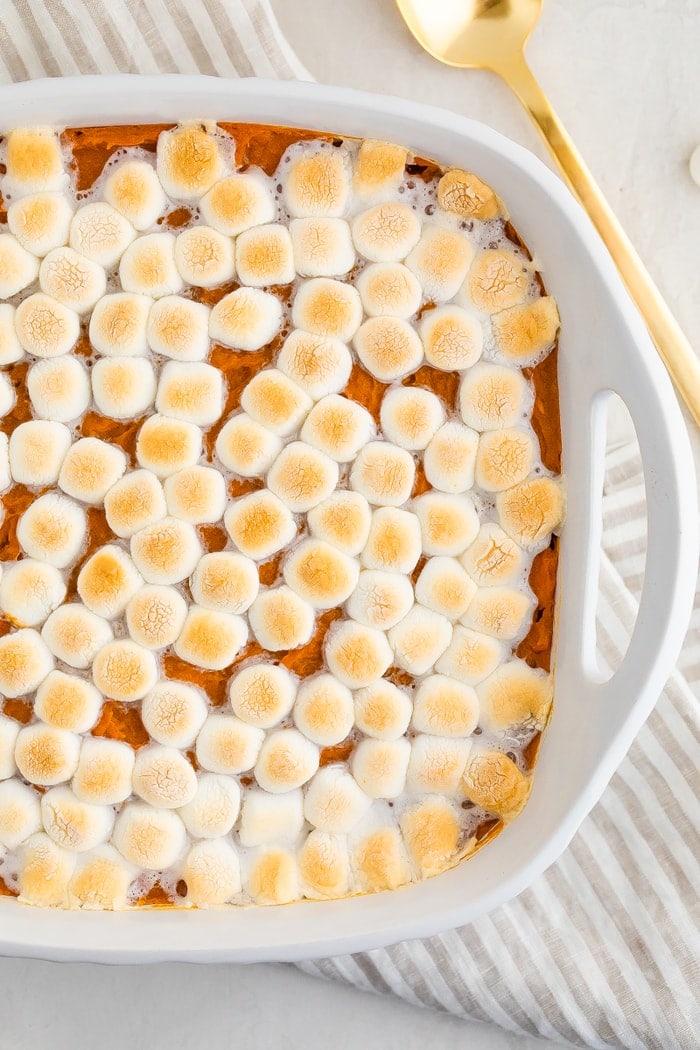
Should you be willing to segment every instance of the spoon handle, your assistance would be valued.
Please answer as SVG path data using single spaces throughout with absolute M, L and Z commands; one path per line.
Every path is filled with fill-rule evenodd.
M 659 353 L 678 391 L 688 407 L 696 423 L 700 426 L 700 362 L 573 143 L 527 63 L 523 54 L 518 54 L 496 70 L 516 94 L 538 128 L 559 166 L 566 181 L 587 212 L 615 262 L 632 298 L 644 319 Z

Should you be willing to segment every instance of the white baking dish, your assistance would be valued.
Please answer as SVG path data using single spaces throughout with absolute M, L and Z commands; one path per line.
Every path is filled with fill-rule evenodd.
M 292 960 L 366 949 L 464 924 L 517 894 L 558 857 L 600 795 L 652 707 L 676 659 L 689 617 L 697 564 L 697 516 L 693 462 L 685 428 L 670 382 L 607 254 L 586 217 L 561 183 L 535 157 L 485 126 L 444 111 L 401 100 L 312 84 L 179 76 L 107 76 L 35 81 L 0 89 L 0 128 L 37 123 L 65 126 L 172 121 L 201 118 L 281 124 L 398 141 L 445 164 L 468 166 L 484 177 L 507 202 L 517 229 L 535 253 L 561 312 L 560 394 L 568 509 L 559 573 L 560 604 L 554 713 L 539 757 L 531 800 L 518 820 L 472 859 L 439 877 L 390 893 L 329 902 L 219 911 L 143 911 L 121 914 L 40 910 L 0 898 L 0 953 L 101 962 Z M 637 429 L 644 463 L 649 517 L 646 579 L 636 628 L 624 664 L 609 681 L 602 680 L 595 658 L 595 615 L 606 392 L 615 390 L 628 405 Z

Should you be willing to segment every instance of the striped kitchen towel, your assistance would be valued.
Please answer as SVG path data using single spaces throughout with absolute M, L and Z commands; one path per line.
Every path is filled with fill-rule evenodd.
M 397 995 L 408 1001 L 471 1018 L 492 1021 L 506 1029 L 592 1047 L 621 1047 L 639 1050 L 692 1050 L 700 1045 L 698 978 L 700 843 L 697 766 L 700 721 L 694 692 L 700 687 L 700 596 L 683 655 L 657 706 L 604 795 L 560 860 L 514 901 L 462 929 L 376 951 L 303 964 L 305 972 L 348 982 L 362 989 Z M 311 79 L 281 35 L 267 0 L 11 0 L 0 5 L 0 80 L 9 81 L 80 73 L 171 72 Z M 611 666 L 622 656 L 634 617 L 643 574 L 645 542 L 644 487 L 637 448 L 632 443 L 610 453 L 604 505 L 604 543 L 598 641 Z

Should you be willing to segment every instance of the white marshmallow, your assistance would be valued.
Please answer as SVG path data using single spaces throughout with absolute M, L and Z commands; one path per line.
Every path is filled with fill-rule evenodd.
M 238 817 L 241 800 L 241 791 L 237 782 L 230 777 L 205 773 L 198 778 L 196 793 L 190 801 L 180 809 L 179 814 L 189 834 L 196 838 L 211 839 L 226 835 L 230 832 Z
M 353 345 L 362 364 L 373 376 L 382 382 L 388 383 L 400 378 L 417 369 L 423 360 L 423 347 L 415 329 L 405 320 L 387 316 L 369 318 L 355 334 Z
M 223 176 L 225 168 L 219 138 L 209 133 L 204 126 L 197 124 L 184 124 L 160 133 L 158 137 L 156 156 L 156 170 L 162 186 L 168 196 L 184 200 L 196 200 L 205 194 Z
M 5 233 L 0 235 L 0 298 L 8 299 L 32 284 L 39 274 L 40 266 L 36 257 L 24 248 L 12 234 Z
M 309 823 L 321 831 L 344 835 L 350 832 L 367 812 L 371 805 L 371 800 L 345 768 L 339 765 L 330 765 L 319 770 L 308 785 L 304 799 L 304 815 Z
M 475 540 L 460 557 L 460 563 L 477 583 L 483 586 L 492 586 L 511 583 L 520 575 L 523 565 L 523 551 L 495 522 L 485 522 L 481 527 Z
M 148 348 L 146 333 L 147 319 L 154 300 L 150 296 L 126 292 L 118 292 L 105 295 L 96 304 L 91 315 L 89 325 L 89 337 L 92 345 L 98 353 L 110 357 L 128 357 L 146 354 Z
M 281 328 L 283 313 L 281 303 L 276 296 L 256 288 L 241 287 L 223 297 L 212 309 L 209 318 L 209 337 L 214 341 L 224 346 L 246 351 L 258 350 L 272 340 Z
M 320 277 L 301 282 L 297 289 L 292 309 L 292 320 L 295 327 L 320 336 L 337 338 L 342 342 L 348 342 L 358 330 L 362 321 L 362 306 L 359 294 L 353 286 L 341 281 Z
M 478 588 L 468 608 L 461 618 L 461 622 L 468 627 L 503 640 L 511 641 L 520 635 L 533 606 L 533 602 L 530 595 L 508 587 Z
M 44 830 L 57 845 L 76 852 L 85 852 L 105 842 L 109 839 L 114 823 L 114 812 L 110 807 L 93 805 L 79 800 L 69 788 L 62 785 L 50 789 L 42 796 L 40 807 Z
M 352 230 L 353 240 L 359 254 L 373 262 L 389 262 L 403 260 L 417 243 L 421 232 L 420 220 L 409 206 L 397 201 L 390 201 L 375 206 L 357 216 L 353 221 Z
M 316 899 L 337 899 L 347 895 L 351 886 L 352 876 L 347 845 L 344 837 L 313 830 L 304 841 L 298 852 L 298 864 L 301 888 L 305 898 Z
M 200 200 L 200 210 L 204 219 L 208 224 L 228 237 L 233 237 L 252 227 L 272 222 L 276 216 L 275 202 L 266 178 L 260 173 L 247 172 L 243 174 L 235 173 L 217 182 Z
M 185 851 L 187 840 L 185 828 L 179 816 L 171 810 L 157 809 L 143 803 L 129 802 L 121 810 L 116 819 L 112 840 L 117 849 L 126 860 L 140 868 L 148 870 L 160 870 L 171 867 Z
M 130 640 L 122 638 L 109 642 L 100 649 L 92 664 L 92 676 L 95 684 L 105 696 L 125 702 L 140 700 L 154 687 L 158 679 L 158 667 L 153 653 Z
M 163 488 L 157 477 L 150 471 L 141 469 L 128 472 L 106 494 L 104 501 L 107 522 L 111 530 L 120 538 L 129 538 L 137 532 L 166 516 L 167 510 Z
M 208 709 L 206 701 L 201 691 L 183 682 L 169 681 L 161 681 L 143 699 L 141 707 L 141 719 L 150 736 L 159 743 L 170 747 L 184 749 L 192 746 L 206 719 Z
M 488 492 L 501 492 L 525 480 L 530 473 L 536 457 L 535 444 L 531 435 L 523 429 L 511 428 L 492 430 L 482 434 L 478 446 L 475 465 L 475 480 L 478 487 Z
M 443 425 L 432 438 L 425 450 L 423 461 L 426 479 L 437 490 L 449 493 L 461 493 L 473 488 L 479 443 L 479 434 L 455 420 L 451 420 Z
M 380 411 L 380 422 L 385 439 L 402 448 L 414 451 L 425 449 L 444 421 L 445 415 L 443 406 L 439 398 L 433 393 L 420 387 L 410 387 L 398 386 L 387 391 L 383 398 Z
M 53 668 L 54 664 L 51 652 L 38 632 L 31 628 L 22 628 L 0 638 L 0 693 L 5 697 L 19 697 L 33 692 Z
M 132 775 L 135 759 L 135 753 L 130 745 L 112 739 L 97 737 L 85 737 L 82 742 L 72 785 L 75 795 L 83 801 L 99 805 L 113 805 L 123 802 L 132 792 Z
M 114 267 L 127 247 L 136 238 L 136 231 L 128 220 L 109 204 L 104 202 L 92 202 L 79 207 L 71 222 L 69 241 L 70 247 L 91 261 L 107 269 Z
M 225 526 L 233 542 L 244 555 L 255 560 L 265 560 L 273 554 L 287 546 L 296 536 L 297 529 L 296 524 L 290 512 L 277 496 L 264 489 L 249 494 L 231 503 L 225 512 L 224 519 Z
M 300 684 L 294 706 L 294 721 L 301 732 L 314 743 L 323 747 L 332 746 L 344 740 L 353 728 L 353 705 L 351 692 L 331 675 L 322 673 L 305 679 Z
M 403 793 L 411 750 L 411 745 L 407 739 L 383 740 L 369 738 L 361 741 L 354 751 L 351 762 L 352 774 L 362 790 L 372 798 L 394 799 Z
M 164 490 L 169 514 L 193 524 L 210 523 L 220 520 L 223 516 L 227 498 L 225 482 L 220 472 L 213 468 L 196 465 L 171 475 L 164 481 Z
M 96 406 L 103 415 L 113 419 L 126 419 L 137 418 L 148 410 L 153 404 L 156 394 L 156 378 L 152 363 L 142 358 L 131 357 L 120 359 L 103 358 L 96 361 L 91 371 L 92 390 Z
M 354 711 L 356 727 L 365 735 L 382 740 L 392 740 L 403 736 L 408 727 L 412 712 L 412 704 L 408 694 L 386 679 L 381 679 L 354 693 Z
M 20 343 L 15 325 L 15 307 L 8 303 L 0 303 L 0 365 L 8 365 L 20 360 L 24 354 L 24 349 Z
M 312 406 L 311 398 L 291 379 L 277 368 L 263 370 L 253 376 L 244 389 L 240 398 L 240 406 L 254 420 L 280 436 L 287 436 L 298 430 Z
M 472 686 L 477 684 L 493 672 L 504 657 L 504 647 L 494 638 L 459 625 L 455 625 L 451 642 L 435 666 L 436 671 Z
M 511 427 L 523 418 L 529 401 L 528 384 L 519 370 L 485 362 L 479 362 L 465 373 L 460 384 L 459 401 L 462 418 L 467 425 L 480 431 Z
M 463 739 L 450 739 L 440 736 L 421 734 L 414 738 L 411 745 L 411 752 L 406 779 L 406 790 L 412 793 L 419 794 L 431 793 L 450 794 L 457 790 L 471 749 L 471 741 Z
M 362 199 L 382 199 L 395 197 L 404 177 L 408 151 L 404 147 L 384 141 L 365 139 L 360 144 L 355 160 L 355 168 L 353 178 L 353 189 L 356 196 Z
M 106 277 L 104 269 L 99 265 L 89 260 L 69 246 L 54 249 L 45 256 L 41 263 L 39 271 L 39 280 L 41 291 L 79 314 L 86 314 L 106 292 Z
M 82 734 L 92 728 L 97 721 L 101 711 L 103 698 L 91 683 L 84 679 L 54 669 L 44 680 L 38 688 L 34 705 L 35 714 L 45 722 L 58 728 Z
M 10 471 L 14 481 L 25 485 L 41 487 L 55 484 L 59 476 L 62 464 L 71 444 L 71 433 L 68 427 L 63 424 L 46 420 L 32 420 L 21 424 L 14 429 L 9 440 L 9 455 Z
M 64 568 L 76 559 L 84 542 L 87 527 L 84 510 L 71 500 L 57 493 L 46 493 L 31 504 L 20 518 L 17 527 L 17 537 L 23 549 L 29 557 L 46 562 L 58 568 Z
M 274 843 L 295 841 L 301 832 L 304 820 L 304 800 L 301 790 L 296 789 L 278 794 L 271 794 L 266 791 L 252 788 L 246 791 L 242 805 L 239 837 L 242 845 L 248 848 Z
M 479 705 L 476 693 L 472 687 L 460 681 L 441 674 L 427 676 L 420 684 L 414 698 L 412 724 L 414 729 L 420 732 L 442 737 L 468 737 L 477 726 L 479 718 Z
M 178 361 L 202 361 L 207 355 L 209 348 L 209 324 L 210 310 L 206 305 L 172 294 L 163 294 L 163 297 L 153 304 L 148 317 L 146 332 L 148 345 L 153 352 Z
M 424 348 L 426 361 L 433 367 L 445 371 L 461 371 L 471 368 L 481 355 L 483 347 L 483 332 L 480 320 L 469 312 L 451 304 L 427 311 L 421 320 L 419 329 Z
M 415 478 L 415 466 L 413 458 L 409 452 L 390 443 L 377 441 L 366 444 L 360 451 L 351 467 L 349 483 L 351 488 L 363 494 L 370 504 L 397 507 L 406 502 L 410 497 Z
M 140 429 L 136 446 L 136 457 L 140 465 L 163 478 L 179 470 L 196 465 L 201 454 L 202 442 L 201 429 L 192 423 L 155 413 L 145 420 Z
M 414 274 L 400 263 L 396 262 L 371 263 L 363 269 L 357 280 L 356 285 L 362 301 L 365 313 L 370 317 L 386 315 L 407 319 L 413 316 L 419 308 L 422 300 L 422 289 Z
M 424 554 L 454 556 L 461 554 L 473 541 L 479 529 L 479 520 L 472 501 L 467 495 L 445 494 L 433 491 L 420 496 L 413 502 L 413 509 L 420 523 Z
M 77 358 L 68 356 L 38 361 L 31 366 L 26 377 L 27 388 L 35 417 L 61 423 L 79 419 L 87 410 L 90 400 L 90 380 L 87 371 Z
M 295 729 L 281 729 L 268 735 L 261 747 L 254 769 L 255 778 L 262 789 L 274 794 L 290 791 L 301 786 L 309 780 L 319 767 L 319 749 Z
M 175 263 L 182 280 L 186 283 L 197 287 L 212 288 L 231 280 L 234 274 L 234 244 L 231 238 L 208 226 L 196 226 L 177 234 L 175 246 Z
M 395 626 L 389 632 L 389 641 L 394 651 L 394 657 L 396 664 L 413 675 L 425 674 L 448 647 L 452 636 L 452 625 L 447 618 L 416 604 L 411 611 Z
M 76 863 L 75 853 L 63 849 L 57 845 L 44 832 L 37 832 L 24 842 L 19 851 L 19 902 L 45 907 L 66 907 L 68 900 L 68 888 Z
M 299 898 L 299 889 L 298 868 L 294 854 L 282 849 L 263 847 L 252 857 L 245 886 L 257 905 L 276 905 L 288 903 Z
M 7 780 L 0 784 L 0 845 L 12 851 L 30 836 L 41 830 L 41 811 L 39 797 L 32 788 L 16 780 Z
M 283 574 L 286 583 L 298 594 L 316 608 L 323 609 L 335 608 L 340 605 L 351 595 L 358 583 L 359 567 L 356 561 L 323 540 L 308 538 L 299 543 L 284 561 Z
M 78 856 L 74 872 L 69 884 L 69 903 L 71 907 L 78 907 L 85 910 L 106 910 L 121 911 L 127 909 L 129 888 L 136 874 L 134 867 L 123 860 L 116 849 L 110 845 L 103 845 Z
M 368 538 L 361 556 L 361 562 L 367 569 L 378 569 L 409 575 L 415 567 L 421 555 L 421 529 L 419 520 L 413 512 L 389 507 L 380 507 L 373 512 Z
M 68 183 L 68 176 L 64 169 L 63 156 L 58 136 L 54 129 L 45 126 L 14 129 L 8 133 L 5 159 L 6 173 L 3 183 L 3 192 L 5 196 L 19 197 L 25 194 L 45 190 L 62 190 Z
M 426 298 L 440 303 L 452 298 L 461 286 L 474 255 L 474 248 L 463 233 L 432 223 L 425 223 L 419 240 L 406 259 L 406 264 L 419 280 Z
M 347 347 L 338 339 L 331 337 L 322 337 L 295 328 L 285 340 L 277 359 L 277 367 L 292 379 L 314 400 L 318 400 L 329 394 L 338 392 L 344 389 L 350 377 L 352 366 L 352 357 Z
M 200 766 L 207 770 L 221 774 L 236 774 L 246 772 L 254 767 L 266 733 L 261 729 L 249 725 L 231 715 L 214 714 L 208 717 L 198 735 L 195 748 L 197 760 Z
M 460 298 L 467 305 L 472 305 L 480 312 L 492 314 L 515 306 L 524 302 L 530 292 L 533 268 L 531 263 L 522 255 L 502 247 L 483 250 L 478 253 L 460 291 Z
M 294 257 L 290 233 L 286 226 L 279 224 L 269 224 L 255 227 L 244 231 L 236 239 L 236 266 L 238 277 L 243 284 L 255 287 L 289 284 L 295 277 Z
M 24 197 L 12 202 L 7 209 L 7 221 L 10 233 L 14 235 L 23 248 L 39 258 L 55 248 L 67 244 L 73 212 L 64 194 L 52 192 L 39 192 Z
M 124 292 L 137 293 L 156 299 L 166 296 L 174 296 L 181 291 L 183 284 L 175 262 L 175 236 L 167 232 L 158 232 L 139 237 L 127 247 L 121 258 L 119 266 L 119 279 Z
M 283 448 L 268 472 L 267 481 L 269 490 L 278 497 L 292 513 L 304 513 L 328 497 L 337 486 L 339 475 L 338 466 L 330 457 L 302 441 L 294 441 Z
M 103 186 L 104 199 L 131 223 L 139 231 L 149 228 L 164 211 L 167 205 L 167 201 L 154 168 L 144 160 L 128 159 L 111 171 Z
M 9 456 L 9 441 L 8 436 L 4 433 L 0 432 L 0 491 L 4 491 L 10 487 L 11 483 Z M 4 516 L 4 511 L 1 511 L 0 517 Z
M 279 437 L 251 419 L 246 413 L 237 413 L 227 421 L 217 437 L 215 447 L 218 458 L 226 468 L 237 474 L 247 477 L 256 477 L 265 474 L 281 450 L 282 443 Z
M 375 680 L 382 677 L 393 662 L 393 653 L 385 635 L 381 631 L 347 620 L 342 620 L 332 624 L 324 639 L 324 653 L 329 669 L 341 683 L 351 689 L 355 689 L 370 685 Z
M 244 613 L 256 598 L 259 590 L 259 578 L 255 562 L 244 555 L 228 551 L 206 553 L 199 562 L 190 582 L 190 589 L 195 602 L 203 607 L 235 614 Z
M 442 556 L 428 559 L 419 576 L 415 586 L 416 600 L 422 605 L 452 620 L 458 619 L 465 612 L 476 592 L 477 586 L 456 559 Z
M 382 630 L 388 630 L 401 620 L 413 606 L 414 600 L 413 588 L 410 579 L 397 573 L 391 573 L 374 570 L 364 570 L 360 575 L 356 588 L 347 601 L 347 613 L 349 617 L 364 625 Z
M 234 675 L 229 685 L 229 697 L 234 714 L 249 724 L 265 728 L 270 728 L 282 720 L 291 710 L 296 694 L 296 683 L 289 671 L 282 666 L 264 663 L 257 663 L 245 667 Z
M 189 851 L 182 866 L 182 876 L 187 886 L 188 900 L 199 908 L 216 907 L 231 901 L 241 890 L 240 863 L 236 852 L 229 840 L 222 838 L 214 840 L 197 842 Z
M 316 217 L 293 219 L 289 226 L 293 249 L 295 269 L 300 275 L 310 277 L 338 277 L 347 274 L 352 268 L 355 262 L 355 252 L 348 223 L 338 218 Z
M 31 783 L 43 786 L 51 786 L 69 780 L 77 768 L 80 746 L 80 737 L 70 732 L 40 723 L 21 727 L 18 735 L 15 748 L 15 760 L 20 773 L 24 779 Z
M 130 637 L 138 644 L 153 650 L 164 648 L 174 643 L 183 628 L 187 613 L 187 603 L 180 593 L 173 587 L 147 584 L 139 589 L 131 598 L 126 607 L 126 622 Z
M 88 437 L 80 439 L 71 446 L 63 461 L 58 479 L 58 485 L 66 494 L 86 503 L 97 504 L 102 502 L 107 492 L 125 473 L 127 466 L 126 456 L 121 449 L 97 438 Z
M 185 805 L 194 797 L 197 787 L 197 777 L 191 764 L 179 750 L 158 744 L 153 744 L 137 752 L 132 780 L 134 792 L 150 805 L 167 809 L 175 809 Z
M 194 605 L 189 608 L 184 625 L 173 647 L 176 654 L 182 659 L 197 666 L 210 670 L 221 670 L 231 665 L 248 640 L 248 626 L 244 618 L 227 613 L 203 608 Z
M 90 666 L 99 650 L 113 638 L 112 629 L 107 621 L 89 610 L 79 602 L 72 602 L 60 606 L 49 615 L 40 633 L 45 643 L 56 658 L 74 668 L 84 669 Z
M 77 342 L 80 332 L 80 320 L 78 314 L 49 295 L 40 292 L 29 296 L 20 303 L 15 312 L 15 324 L 16 334 L 22 349 L 28 353 L 41 358 L 52 358 L 68 353 Z
M 257 641 L 264 649 L 275 652 L 299 647 L 306 644 L 312 636 L 315 624 L 315 614 L 312 606 L 288 587 L 282 586 L 260 592 L 248 612 L 250 627 Z
M 372 515 L 369 505 L 360 493 L 340 490 L 333 493 L 325 500 L 310 510 L 307 515 L 307 522 L 311 535 L 328 542 L 350 556 L 358 556 L 366 544 L 369 533 Z
M 300 436 L 305 442 L 339 462 L 351 462 L 374 434 L 375 428 L 373 418 L 369 412 L 355 401 L 337 394 L 329 394 L 317 402 L 310 411 L 302 427 Z
M 304 148 L 289 164 L 283 179 L 285 203 L 291 215 L 297 217 L 325 215 L 330 216 L 340 216 L 344 212 L 350 189 L 350 166 L 348 152 L 342 148 L 322 148 L 312 145 Z
M 15 720 L 0 714 L 0 781 L 8 779 L 13 776 L 16 771 L 16 766 L 14 758 L 14 754 L 17 737 L 21 727 Z

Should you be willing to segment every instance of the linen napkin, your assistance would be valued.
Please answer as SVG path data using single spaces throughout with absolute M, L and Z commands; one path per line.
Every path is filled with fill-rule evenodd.
M 562 858 L 515 900 L 462 929 L 381 950 L 301 964 L 302 970 L 467 1018 L 492 1021 L 506 1029 L 597 1048 L 620 1047 L 641 1050 L 691 1050 L 699 1045 L 698 977 L 700 845 L 697 763 L 700 720 L 694 693 L 700 685 L 700 594 L 696 594 L 696 607 L 681 662 L 620 769 Z M 17 0 L 0 5 L 0 81 L 89 73 L 172 72 L 312 79 L 284 39 L 266 0 Z M 604 500 L 604 533 L 598 632 L 601 650 L 612 666 L 623 655 L 634 618 L 643 576 L 645 541 L 644 485 L 637 446 L 631 442 L 610 452 Z

